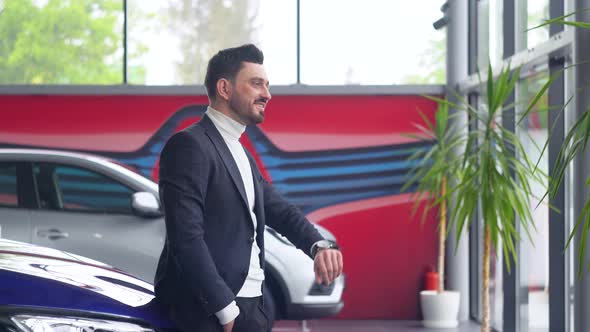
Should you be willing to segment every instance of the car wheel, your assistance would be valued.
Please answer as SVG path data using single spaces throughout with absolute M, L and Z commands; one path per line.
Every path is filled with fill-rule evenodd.
M 268 287 L 265 283 L 264 290 L 264 311 L 267 316 L 269 322 L 269 326 L 267 332 L 271 332 L 272 330 L 272 326 L 273 326 L 276 315 L 277 310 L 276 305 L 275 298 L 272 292 L 270 287 Z

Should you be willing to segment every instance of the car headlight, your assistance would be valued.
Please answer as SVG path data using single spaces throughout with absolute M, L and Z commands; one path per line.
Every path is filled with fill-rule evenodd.
M 142 327 L 133 323 L 113 321 L 101 319 L 96 319 L 72 317 L 59 317 L 31 315 L 17 315 L 10 318 L 21 330 L 29 332 L 89 332 L 93 331 L 110 332 L 155 332 L 151 329 Z

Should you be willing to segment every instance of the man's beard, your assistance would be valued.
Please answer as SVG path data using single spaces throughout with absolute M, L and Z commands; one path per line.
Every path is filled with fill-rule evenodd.
M 247 103 L 241 103 L 238 98 L 230 98 L 229 103 L 230 108 L 231 108 L 239 119 L 246 125 L 250 125 L 262 123 L 264 120 L 264 112 L 258 113 L 250 109 L 251 107 L 255 107 L 257 106 L 252 106 Z

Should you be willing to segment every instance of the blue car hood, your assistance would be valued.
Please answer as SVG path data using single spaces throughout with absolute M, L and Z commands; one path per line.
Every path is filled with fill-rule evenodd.
M 129 317 L 146 321 L 158 328 L 173 326 L 158 309 L 154 301 L 153 286 L 130 275 L 104 264 L 87 258 L 57 250 L 1 239 L 0 244 L 0 305 L 60 310 L 61 309 L 91 312 Z

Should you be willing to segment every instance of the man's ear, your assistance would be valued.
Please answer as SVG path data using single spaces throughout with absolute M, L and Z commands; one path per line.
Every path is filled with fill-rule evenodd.
M 224 100 L 229 100 L 231 96 L 232 90 L 232 85 L 231 83 L 228 79 L 222 78 L 217 81 L 217 96 Z

